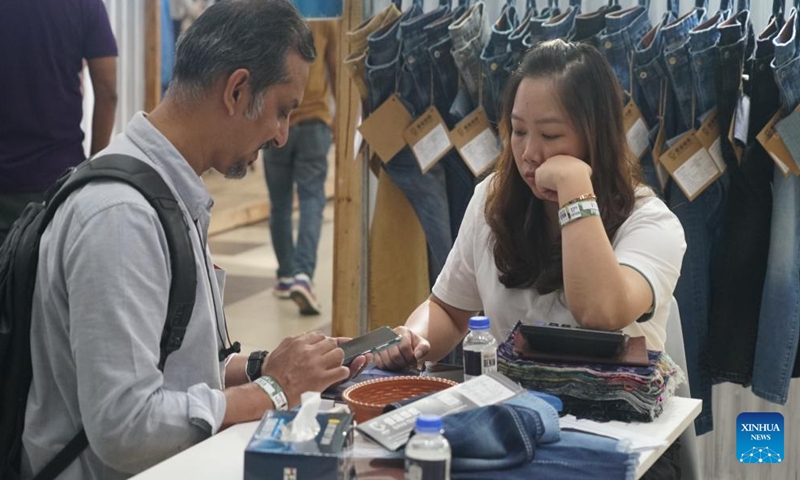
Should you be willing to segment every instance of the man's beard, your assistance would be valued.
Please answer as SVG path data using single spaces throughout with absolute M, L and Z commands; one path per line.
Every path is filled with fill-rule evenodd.
M 246 159 L 240 159 L 230 167 L 228 169 L 224 174 L 224 177 L 228 179 L 241 179 L 245 177 L 247 173 L 248 163 Z

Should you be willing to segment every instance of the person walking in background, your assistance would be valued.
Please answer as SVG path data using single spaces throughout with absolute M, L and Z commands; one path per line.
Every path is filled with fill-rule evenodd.
M 0 77 L 0 242 L 2 244 L 11 226 L 29 202 L 42 201 L 45 192 L 67 168 L 77 165 L 86 159 L 83 147 L 84 134 L 80 126 L 83 114 L 80 72 L 86 59 L 95 99 L 91 136 L 91 156 L 108 145 L 113 127 L 117 100 L 116 73 L 117 46 L 102 0 L 3 0 L 0 4 L 0 62 L 4 72 Z
M 320 313 L 321 305 L 312 288 L 312 280 L 316 264 L 324 208 L 326 200 L 324 188 L 328 167 L 327 155 L 332 139 L 332 104 L 337 61 L 338 20 L 309 21 L 318 55 L 312 64 L 302 103 L 291 116 L 288 142 L 281 148 L 275 148 L 271 145 L 264 149 L 265 174 L 271 206 L 270 229 L 273 246 L 278 262 L 278 282 L 272 292 L 280 298 L 290 298 L 297 303 L 302 315 L 316 315 Z M 300 215 L 297 239 L 293 241 L 292 227 L 293 193 L 295 184 L 297 188 Z

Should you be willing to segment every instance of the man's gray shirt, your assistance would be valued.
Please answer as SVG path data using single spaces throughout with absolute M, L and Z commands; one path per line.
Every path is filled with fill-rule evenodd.
M 140 193 L 126 184 L 108 181 L 95 181 L 70 196 L 58 211 L 42 238 L 33 304 L 31 339 L 33 378 L 28 400 L 23 441 L 23 470 L 25 478 L 41 470 L 83 426 L 91 445 L 59 479 L 121 479 L 143 470 L 210 436 L 219 429 L 225 412 L 224 367 L 217 357 L 224 331 L 220 287 L 206 246 L 212 200 L 203 183 L 174 146 L 139 112 L 103 153 L 123 153 L 150 163 L 162 175 L 181 204 L 192 242 L 197 272 L 196 302 L 181 349 L 169 355 L 163 373 L 157 369 L 160 339 L 166 316 L 170 279 L 170 264 L 165 234 L 156 213 Z

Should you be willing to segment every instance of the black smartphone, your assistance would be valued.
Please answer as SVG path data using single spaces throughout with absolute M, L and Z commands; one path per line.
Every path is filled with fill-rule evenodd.
M 341 348 L 344 350 L 345 354 L 343 365 L 347 366 L 357 357 L 366 353 L 375 352 L 382 350 L 399 343 L 402 338 L 389 327 L 383 326 L 345 343 L 341 344 Z
M 605 357 L 612 357 L 624 348 L 628 337 L 620 331 L 601 331 L 572 327 L 565 325 L 560 326 L 554 325 L 522 325 L 521 332 L 530 347 L 534 350 L 545 353 L 549 353 Z

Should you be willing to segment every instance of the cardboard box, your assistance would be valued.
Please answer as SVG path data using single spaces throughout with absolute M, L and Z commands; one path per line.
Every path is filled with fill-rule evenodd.
M 353 433 L 353 413 L 321 413 L 316 416 L 321 429 L 314 439 L 302 442 L 285 442 L 280 439 L 282 427 L 293 420 L 297 412 L 284 412 L 268 411 L 257 428 L 245 451 L 244 476 L 245 480 L 348 480 L 356 478 L 350 457 L 345 451 L 352 445 Z

